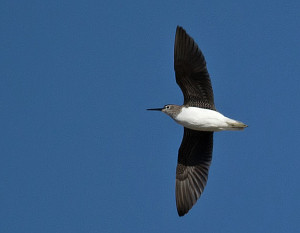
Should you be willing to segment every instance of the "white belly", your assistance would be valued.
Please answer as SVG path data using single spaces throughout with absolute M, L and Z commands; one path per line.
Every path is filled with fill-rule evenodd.
M 185 127 L 193 130 L 204 131 L 211 131 L 234 130 L 238 130 L 244 128 L 243 126 L 242 128 L 243 123 L 236 121 L 226 117 L 220 113 L 216 111 L 212 110 L 199 108 L 195 107 L 183 107 L 182 110 L 174 119 L 177 123 Z

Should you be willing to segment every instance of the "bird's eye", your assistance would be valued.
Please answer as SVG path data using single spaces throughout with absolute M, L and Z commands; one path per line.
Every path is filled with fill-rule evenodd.
M 167 104 L 166 109 L 169 109 L 169 106 Z

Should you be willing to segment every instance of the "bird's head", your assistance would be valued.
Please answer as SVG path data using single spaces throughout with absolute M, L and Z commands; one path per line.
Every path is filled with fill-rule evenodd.
M 155 111 L 159 111 L 163 112 L 173 118 L 179 114 L 181 110 L 181 106 L 170 104 L 165 105 L 163 108 L 158 108 L 146 109 L 148 110 Z

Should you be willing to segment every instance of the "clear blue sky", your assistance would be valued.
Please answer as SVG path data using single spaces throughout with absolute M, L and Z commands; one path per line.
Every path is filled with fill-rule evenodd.
M 32 1 L 2 0 L 0 4 L 1 47 L 0 64 L 0 149 L 0 233 L 17 233 L 138 232 L 203 232 L 208 233 L 225 232 L 264 233 L 295 232 L 300 229 L 299 169 L 300 123 L 299 99 L 300 75 L 299 69 L 300 53 L 300 1 L 223 1 L 219 0 L 205 1 L 112 1 Z M 179 87 L 175 83 L 173 67 L 173 50 L 176 25 L 182 25 L 196 41 L 205 55 L 214 90 L 217 109 L 228 116 L 248 124 L 249 128 L 242 132 L 221 132 L 215 134 L 213 160 L 206 189 L 194 208 L 183 218 L 178 218 L 175 202 L 175 172 L 178 148 L 181 142 L 183 129 L 162 113 L 146 112 L 146 108 L 163 106 L 168 103 L 181 104 L 183 100 Z

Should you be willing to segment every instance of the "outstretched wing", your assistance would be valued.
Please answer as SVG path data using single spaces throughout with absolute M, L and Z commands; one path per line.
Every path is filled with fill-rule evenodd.
M 178 154 L 178 163 L 176 171 L 176 201 L 177 209 L 179 216 L 183 216 L 189 211 L 199 198 L 203 191 L 207 182 L 209 169 L 211 162 L 212 158 L 213 140 L 213 132 L 196 131 L 184 128 L 184 134 L 183 138 Z
M 176 34 L 175 38 L 174 55 L 174 66 L 176 78 L 176 81 L 183 93 L 184 97 L 184 105 L 209 109 L 215 110 L 213 92 L 209 75 L 206 66 L 206 62 L 204 57 L 201 51 L 197 45 L 194 41 L 186 32 L 182 27 L 177 26 Z

